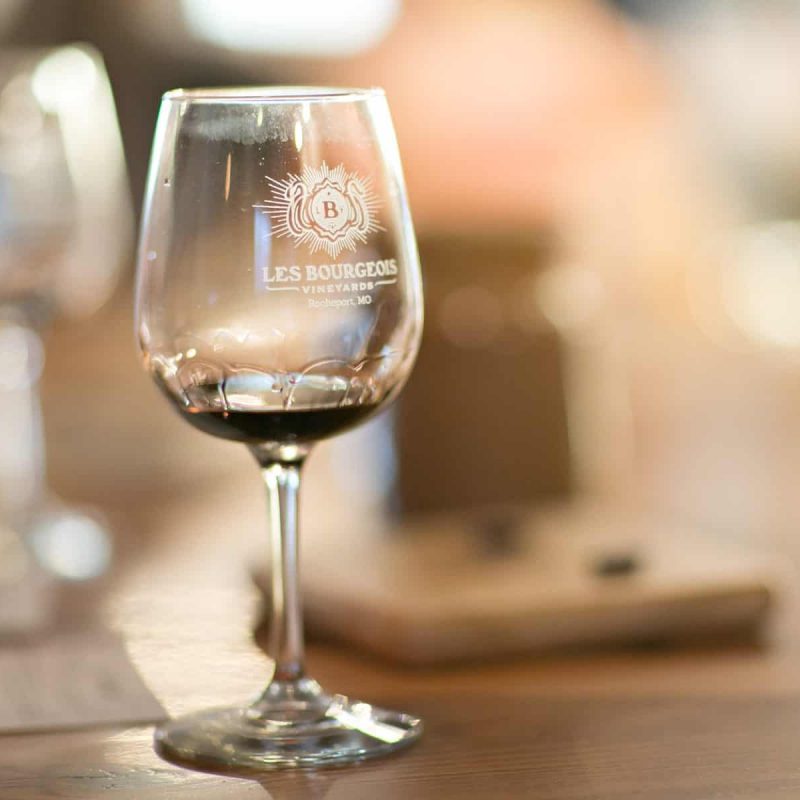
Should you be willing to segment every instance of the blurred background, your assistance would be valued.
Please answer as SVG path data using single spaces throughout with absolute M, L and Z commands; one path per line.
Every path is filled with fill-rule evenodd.
M 5 304 L 0 339 L 0 386 L 7 418 L 0 420 L 0 488 L 9 530 L 22 530 L 42 568 L 69 580 L 103 576 L 108 587 L 157 557 L 169 532 L 161 521 L 165 503 L 196 504 L 205 492 L 247 490 L 241 520 L 226 516 L 223 530 L 260 531 L 262 510 L 257 475 L 246 450 L 204 437 L 179 422 L 137 364 L 131 320 L 134 240 L 159 96 L 174 87 L 244 84 L 382 85 L 387 91 L 400 143 L 425 275 L 427 329 L 417 369 L 395 410 L 362 429 L 321 446 L 309 466 L 305 510 L 309 530 L 331 535 L 354 526 L 379 536 L 436 515 L 477 514 L 485 551 L 511 549 L 518 510 L 568 506 L 588 498 L 599 507 L 681 524 L 694 538 L 741 542 L 794 559 L 800 508 L 796 486 L 800 463 L 800 84 L 800 3 L 795 0 L 435 0 L 293 0 L 141 0 L 135 3 L 100 3 L 93 0 L 1 0 L 0 19 L 0 290 Z

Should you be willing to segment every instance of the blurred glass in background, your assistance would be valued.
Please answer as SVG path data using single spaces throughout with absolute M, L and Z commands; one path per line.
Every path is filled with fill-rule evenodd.
M 93 313 L 111 294 L 131 245 L 132 219 L 125 163 L 112 95 L 101 57 L 92 47 L 72 45 L 53 49 L 6 49 L 0 55 L 0 405 L 0 516 L 6 537 L 23 537 L 32 547 L 42 566 L 61 578 L 75 581 L 97 576 L 108 566 L 111 542 L 101 523 L 92 516 L 66 507 L 48 491 L 45 476 L 45 453 L 38 387 L 45 359 L 42 338 L 54 316 L 82 318 Z M 71 367 L 80 380 L 80 356 Z

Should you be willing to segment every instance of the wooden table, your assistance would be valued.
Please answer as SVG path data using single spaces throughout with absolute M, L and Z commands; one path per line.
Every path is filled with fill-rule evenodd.
M 690 649 L 609 651 L 521 659 L 508 663 L 407 671 L 331 644 L 313 643 L 308 656 L 312 672 L 324 686 L 371 701 L 420 713 L 428 724 L 423 741 L 403 754 L 359 766 L 304 773 L 271 773 L 257 779 L 201 774 L 170 765 L 153 754 L 149 727 L 3 737 L 0 752 L 0 799 L 113 797 L 134 799 L 315 798 L 361 800 L 492 798 L 697 800 L 800 797 L 800 618 L 792 604 L 781 611 L 767 644 L 731 643 Z M 103 585 L 77 593 L 74 607 L 93 610 L 94 620 L 122 632 L 139 671 L 170 713 L 249 698 L 267 681 L 270 666 L 252 638 L 259 604 L 247 571 L 263 541 L 259 483 L 246 455 L 182 428 L 139 377 L 128 355 L 127 319 L 112 316 L 104 321 L 108 334 L 102 341 L 78 328 L 62 331 L 56 350 L 88 353 L 81 381 L 71 379 L 75 361 L 58 360 L 51 366 L 45 397 L 55 486 L 67 497 L 103 505 L 115 529 L 119 556 L 114 574 Z M 91 432 L 74 430 L 80 418 Z M 313 519 L 314 491 L 306 500 Z

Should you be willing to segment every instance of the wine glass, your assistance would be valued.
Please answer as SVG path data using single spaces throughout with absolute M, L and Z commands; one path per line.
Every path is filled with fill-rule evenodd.
M 4 409 L 0 422 L 0 540 L 21 536 L 48 572 L 62 579 L 81 580 L 97 576 L 108 567 L 112 545 L 105 527 L 91 515 L 65 505 L 47 488 L 43 426 L 38 385 L 45 362 L 44 335 L 55 316 L 82 318 L 92 314 L 110 297 L 129 254 L 133 225 L 125 161 L 112 91 L 102 57 L 92 46 L 71 44 L 50 48 L 0 48 L 0 376 L 0 403 Z
M 418 350 L 422 325 L 422 291 L 417 251 L 390 114 L 383 90 L 298 87 L 262 88 L 174 90 L 163 97 L 155 134 L 138 258 L 136 330 L 145 366 L 179 415 L 201 431 L 247 445 L 259 465 L 267 490 L 272 549 L 272 615 L 270 652 L 275 664 L 272 681 L 252 705 L 203 711 L 165 723 L 156 730 L 156 749 L 170 759 L 214 767 L 263 768 L 348 762 L 392 751 L 417 739 L 423 728 L 419 718 L 327 693 L 305 672 L 298 574 L 298 494 L 302 464 L 315 442 L 361 423 L 393 399 L 407 379 Z

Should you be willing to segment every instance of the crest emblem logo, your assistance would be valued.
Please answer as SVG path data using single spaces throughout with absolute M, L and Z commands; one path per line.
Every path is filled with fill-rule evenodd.
M 342 163 L 332 169 L 323 161 L 319 167 L 306 167 L 300 175 L 290 174 L 283 180 L 268 178 L 272 196 L 270 200 L 254 207 L 264 208 L 273 220 L 275 235 L 281 237 L 290 236 L 299 244 L 308 245 L 311 253 L 324 250 L 334 259 L 345 249 L 355 251 L 359 243 L 366 243 L 369 234 L 382 229 L 377 220 L 378 199 L 371 189 L 371 181 L 346 170 Z

